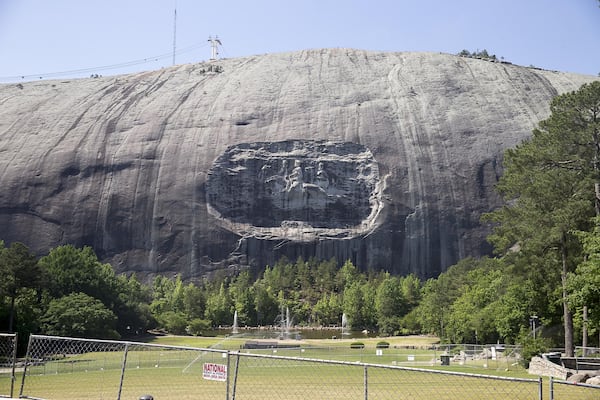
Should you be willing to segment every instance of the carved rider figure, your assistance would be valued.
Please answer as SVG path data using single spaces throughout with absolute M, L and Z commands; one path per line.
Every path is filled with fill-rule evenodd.
M 303 171 L 300 160 L 295 160 L 294 168 L 289 176 L 288 186 L 287 191 L 290 192 L 296 190 L 302 190 L 303 186 Z
M 322 190 L 326 191 L 328 188 L 330 183 L 329 181 L 329 177 L 324 167 L 324 166 L 323 162 L 319 162 L 318 165 L 318 169 L 316 175 L 316 185 L 320 187 Z

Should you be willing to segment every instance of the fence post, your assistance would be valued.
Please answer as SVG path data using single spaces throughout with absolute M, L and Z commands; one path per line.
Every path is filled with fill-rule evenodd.
M 229 351 L 226 353 L 227 357 L 227 367 L 226 386 L 226 399 L 224 400 L 229 400 L 230 379 L 230 353 Z
M 121 398 L 122 389 L 123 385 L 125 371 L 126 367 L 128 352 L 129 345 L 128 342 L 125 346 L 121 373 L 119 387 L 118 393 L 117 400 L 120 400 Z
M 34 339 L 34 335 L 30 335 L 28 340 L 28 344 L 27 349 L 25 360 L 25 364 L 23 372 L 21 385 L 19 394 L 19 398 L 23 397 L 25 378 L 27 374 L 27 371 L 31 356 L 30 352 L 31 352 L 33 337 Z
M 239 350 L 237 353 L 235 370 L 234 374 L 233 385 L 232 389 L 231 400 L 235 400 L 236 392 L 237 379 L 239 366 L 240 355 Z
M 554 377 L 550 376 L 549 383 L 550 388 L 549 389 L 549 400 L 554 400 L 553 382 L 553 378 Z
M 366 364 L 364 367 L 364 400 L 368 400 L 368 367 Z
M 12 399 L 14 392 L 14 387 L 16 378 L 15 373 L 15 366 L 16 362 L 17 352 L 18 334 L 16 332 L 13 337 L 13 346 L 12 344 L 13 350 L 12 358 L 11 381 L 10 392 L 10 396 Z
M 543 400 L 543 380 L 541 376 L 537 379 L 539 379 L 538 387 L 539 391 L 539 400 Z

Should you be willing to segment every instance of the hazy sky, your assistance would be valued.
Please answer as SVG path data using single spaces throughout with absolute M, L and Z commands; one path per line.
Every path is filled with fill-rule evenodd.
M 600 9 L 598 0 L 345 0 L 250 0 L 238 1 L 216 0 L 102 0 L 93 2 L 84 0 L 0 0 L 0 82 L 28 79 L 85 76 L 97 73 L 105 76 L 135 71 L 159 69 L 173 64 L 174 14 L 176 8 L 176 64 L 192 63 L 210 59 L 209 35 L 218 35 L 223 44 L 219 56 L 228 58 L 307 49 L 336 47 L 399 52 L 404 51 L 432 51 L 456 54 L 463 49 L 471 51 L 483 49 L 516 64 L 593 75 L 600 73 Z

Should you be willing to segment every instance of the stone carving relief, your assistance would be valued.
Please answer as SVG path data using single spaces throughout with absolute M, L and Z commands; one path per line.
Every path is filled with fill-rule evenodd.
M 322 236 L 353 236 L 373 228 L 382 206 L 379 170 L 371 152 L 360 144 L 318 141 L 293 140 L 294 141 L 238 144 L 229 148 L 213 163 L 206 188 L 209 211 L 227 228 L 240 234 L 297 239 L 299 235 L 306 239 Z

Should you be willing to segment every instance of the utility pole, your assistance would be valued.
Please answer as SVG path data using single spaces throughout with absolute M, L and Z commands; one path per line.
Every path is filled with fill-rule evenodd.
M 211 56 L 210 60 L 217 60 L 218 58 L 218 46 L 221 45 L 222 47 L 222 44 L 217 35 L 213 39 L 210 35 L 207 41 L 211 42 Z

